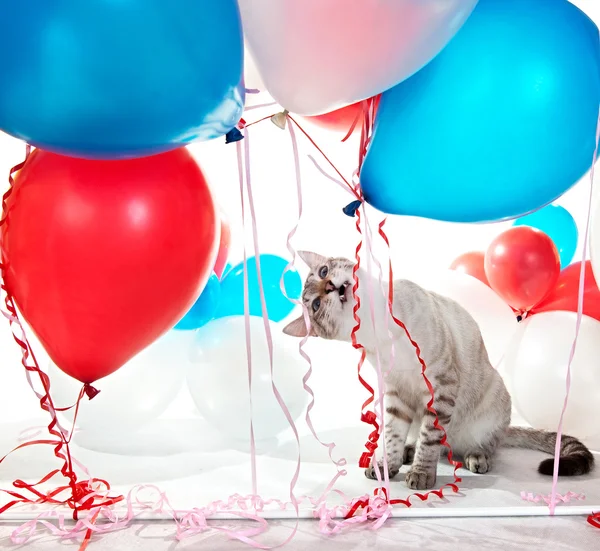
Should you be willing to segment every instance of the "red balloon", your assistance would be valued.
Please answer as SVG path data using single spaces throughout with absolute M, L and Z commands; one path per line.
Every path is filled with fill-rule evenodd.
M 361 130 L 363 118 L 363 109 L 362 102 L 358 102 L 331 112 L 316 116 L 304 117 L 309 121 L 321 127 L 340 132 L 347 133 L 355 122 L 354 131 Z
M 546 297 L 556 284 L 560 271 L 560 259 L 558 251 L 551 238 L 543 232 L 528 226 L 517 226 L 509 229 L 496 237 L 489 247 L 485 255 L 485 270 L 490 286 L 498 294 L 513 308 L 520 311 L 528 311 Z
M 229 249 L 231 241 L 231 232 L 228 220 L 222 209 L 220 212 L 220 241 L 218 253 L 214 268 L 214 272 L 220 280 L 227 264 L 229 253 Z
M 217 251 L 218 234 L 215 205 L 201 170 L 186 149 L 182 148 L 164 154 L 131 160 L 103 161 L 70 158 L 35 149 L 18 175 L 8 203 L 6 224 L 2 228 L 2 255 L 5 266 L 5 282 L 23 315 L 56 365 L 69 375 L 84 383 L 91 383 L 113 372 L 178 322 L 195 302 L 212 271 Z
M 458 271 L 474 277 L 489 286 L 489 283 L 485 271 L 484 263 L 485 253 L 478 251 L 464 253 L 456 258 L 451 265 L 449 269 Z
M 566 311 L 577 312 L 578 308 L 579 284 L 581 265 L 580 261 L 568 266 L 561 272 L 557 283 L 553 291 L 540 303 L 532 310 L 532 314 L 549 311 Z M 585 272 L 584 291 L 583 314 L 587 316 L 592 317 L 600 321 L 600 291 L 595 280 L 590 260 L 587 260 L 584 267 Z

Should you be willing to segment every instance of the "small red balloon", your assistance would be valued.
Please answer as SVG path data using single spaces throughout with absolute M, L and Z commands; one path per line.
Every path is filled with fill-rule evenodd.
M 2 226 L 2 253 L 5 283 L 26 320 L 56 365 L 69 375 L 84 383 L 91 383 L 115 371 L 178 322 L 194 303 L 212 272 L 217 251 L 218 230 L 213 199 L 200 168 L 184 147 L 164 154 L 130 160 L 104 161 L 69 158 L 36 149 L 18 174 L 12 193 L 8 199 L 6 224 Z
M 363 107 L 362 102 L 358 102 L 331 112 L 316 116 L 304 117 L 309 121 L 318 126 L 334 131 L 344 132 L 344 134 L 348 133 L 354 124 L 354 128 L 353 132 L 361 129 L 363 118 Z
M 491 288 L 507 302 L 510 306 L 519 311 L 529 311 L 547 296 L 556 284 L 560 271 L 560 259 L 558 251 L 551 238 L 543 232 L 528 226 L 517 226 L 509 229 L 495 238 L 489 247 L 485 255 L 485 271 Z
M 533 308 L 531 314 L 550 311 L 565 311 L 578 312 L 579 285 L 581 266 L 581 261 L 570 265 L 561 271 L 558 281 L 555 287 L 545 299 Z M 600 291 L 595 279 L 590 261 L 587 260 L 584 267 L 585 272 L 584 289 L 583 314 L 596 319 L 600 321 Z
M 464 253 L 456 258 L 451 264 L 450 269 L 472 276 L 489 286 L 489 283 L 485 271 L 484 263 L 485 253 L 478 251 Z
M 229 255 L 229 251 L 231 240 L 231 232 L 229 223 L 225 214 L 221 209 L 220 214 L 220 241 L 218 253 L 214 268 L 214 272 L 220 280 L 226 267 Z

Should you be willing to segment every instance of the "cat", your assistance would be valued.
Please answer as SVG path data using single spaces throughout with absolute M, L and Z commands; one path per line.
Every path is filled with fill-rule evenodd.
M 434 387 L 434 407 L 454 454 L 461 458 L 465 467 L 473 473 L 487 473 L 491 468 L 498 446 L 531 449 L 554 454 L 557 433 L 511 426 L 511 398 L 501 377 L 491 364 L 478 324 L 468 312 L 454 300 L 427 290 L 408 280 L 393 281 L 393 313 L 404 322 L 419 347 L 427 367 L 425 372 Z M 405 477 L 405 484 L 412 490 L 426 490 L 435 486 L 438 459 L 448 449 L 441 445 L 442 432 L 434 426 L 435 417 L 425 406 L 432 396 L 426 386 L 413 346 L 402 329 L 389 316 L 388 304 L 375 281 L 360 268 L 358 272 L 361 327 L 357 334 L 357 341 L 364 346 L 370 363 L 375 366 L 379 360 L 386 382 L 384 435 L 389 478 L 396 476 L 403 465 L 411 465 Z M 300 251 L 299 255 L 310 269 L 303 288 L 302 299 L 309 312 L 310 332 L 302 315 L 284 328 L 284 334 L 296 337 L 312 336 L 350 342 L 352 331 L 356 324 L 353 314 L 355 303 L 352 290 L 354 262 L 344 258 L 327 258 L 312 252 Z M 587 447 L 574 437 L 562 435 L 558 475 L 571 476 L 587 474 L 594 467 L 594 456 Z M 553 475 L 554 459 L 549 457 L 540 463 L 538 470 L 542 475 Z M 367 478 L 376 479 L 376 469 L 383 477 L 383 460 L 365 470 Z

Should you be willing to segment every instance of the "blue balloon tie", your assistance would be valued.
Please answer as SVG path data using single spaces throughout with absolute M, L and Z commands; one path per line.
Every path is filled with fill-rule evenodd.
M 244 138 L 244 136 L 241 131 L 237 128 L 233 127 L 226 135 L 225 138 L 226 144 L 238 142 Z
M 344 214 L 345 214 L 350 217 L 354 217 L 356 215 L 356 211 L 359 209 L 362 204 L 362 200 L 355 200 L 349 204 L 345 207 L 343 209 Z

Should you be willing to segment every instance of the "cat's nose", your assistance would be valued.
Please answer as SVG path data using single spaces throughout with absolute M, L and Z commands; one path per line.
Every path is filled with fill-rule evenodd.
M 332 282 L 328 280 L 325 285 L 325 292 L 328 293 L 329 293 L 336 290 L 337 288 Z

